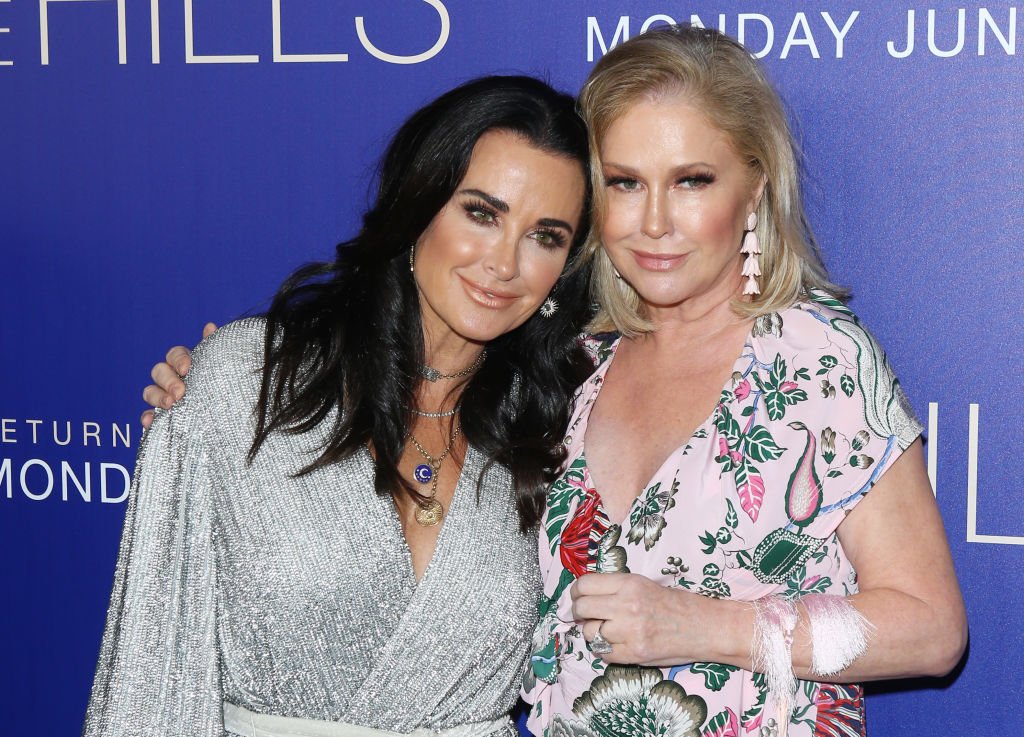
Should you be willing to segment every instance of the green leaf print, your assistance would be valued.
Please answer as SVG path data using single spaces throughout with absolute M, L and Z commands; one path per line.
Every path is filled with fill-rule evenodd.
M 785 415 L 787 402 L 784 394 L 778 391 L 771 391 L 765 395 L 765 403 L 769 419 L 776 421 L 783 419 Z
M 740 719 L 741 725 L 745 727 L 760 714 L 763 709 L 767 695 L 767 686 L 764 674 L 760 673 L 753 673 L 751 679 L 758 692 L 758 696 L 754 705 L 743 713 Z
M 586 466 L 586 461 L 584 457 L 579 457 L 552 486 L 547 495 L 547 519 L 545 530 L 550 547 L 551 554 L 554 555 L 562 529 L 567 520 L 570 507 L 573 501 L 584 497 L 584 475 L 583 471 Z
M 835 356 L 829 355 L 824 355 L 819 358 L 819 361 L 825 369 L 829 369 L 833 368 L 838 365 L 838 360 Z
M 841 389 L 847 397 L 852 397 L 855 390 L 855 383 L 852 377 L 847 374 L 843 374 L 840 378 L 840 387 Z
M 768 385 L 773 389 L 778 389 L 786 379 L 787 375 L 787 367 L 786 362 L 782 359 L 781 354 L 777 354 L 773 364 L 773 367 L 770 373 Z
M 731 597 L 731 589 L 726 582 L 717 579 L 709 578 L 705 578 L 698 593 L 717 599 Z
M 746 449 L 749 456 L 755 460 L 761 462 L 776 460 L 781 456 L 785 449 L 778 446 L 768 429 L 761 425 L 755 425 L 746 436 Z
M 734 448 L 738 445 L 740 437 L 742 436 L 742 430 L 738 421 L 727 408 L 725 409 L 720 423 L 719 430 L 727 439 L 730 448 Z
M 786 404 L 791 406 L 808 399 L 808 396 L 805 390 L 797 388 L 793 388 L 783 392 L 782 393 L 786 403 Z
M 703 550 L 704 554 L 709 554 L 713 553 L 717 545 L 716 537 L 710 531 L 705 531 L 704 535 L 699 535 L 698 538 L 705 546 Z
M 733 529 L 737 528 L 739 521 L 738 515 L 730 499 L 726 499 L 727 506 L 726 525 Z
M 710 719 L 702 731 L 702 737 L 710 737 L 725 733 L 725 728 L 730 722 L 730 720 L 735 718 L 728 708 L 720 712 Z M 734 730 L 727 733 L 731 735 L 736 735 Z
M 660 538 L 662 531 L 666 525 L 664 516 L 667 511 L 675 506 L 674 496 L 678 492 L 679 484 L 678 479 L 674 479 L 669 489 L 661 489 L 661 483 L 657 482 L 646 490 L 640 504 L 636 505 L 630 515 L 630 530 L 627 536 L 627 541 L 632 544 L 636 544 L 643 540 L 645 550 L 650 550 Z
M 839 300 L 827 292 L 819 289 L 811 289 L 809 292 L 810 302 L 830 308 L 835 311 L 848 316 L 853 317 L 853 313 Z
M 803 681 L 803 687 L 804 693 L 808 700 L 813 704 L 813 701 L 817 693 L 818 685 L 815 681 Z
M 729 665 L 717 663 L 696 663 L 691 667 L 692 672 L 703 675 L 705 682 L 705 687 L 710 690 L 716 692 L 721 690 L 730 677 L 732 673 L 739 670 L 737 667 Z

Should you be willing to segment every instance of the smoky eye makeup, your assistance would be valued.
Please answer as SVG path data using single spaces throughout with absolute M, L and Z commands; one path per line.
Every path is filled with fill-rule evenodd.
M 637 179 L 633 177 L 621 175 L 609 175 L 605 177 L 605 183 L 607 187 L 612 187 L 627 191 L 632 191 L 638 188 L 639 184 Z
M 475 190 L 463 193 L 471 196 L 460 204 L 466 216 L 472 223 L 491 227 L 497 225 L 502 213 L 508 212 L 507 206 L 502 200 L 496 200 L 501 208 L 478 196 Z M 537 224 L 538 228 L 528 235 L 542 246 L 549 249 L 557 249 L 565 246 L 569 240 L 566 230 L 571 234 L 573 228 L 561 220 L 550 218 L 542 218 Z
M 533 238 L 542 246 L 546 248 L 555 249 L 564 247 L 568 240 L 564 232 L 559 229 L 545 228 L 535 231 Z
M 684 184 L 688 186 L 705 186 L 716 182 L 716 177 L 711 171 L 701 170 L 679 176 L 676 180 L 678 184 Z
M 497 220 L 498 214 L 496 210 L 488 204 L 481 200 L 471 199 L 462 203 L 462 207 L 467 217 L 474 222 L 485 224 L 492 224 Z

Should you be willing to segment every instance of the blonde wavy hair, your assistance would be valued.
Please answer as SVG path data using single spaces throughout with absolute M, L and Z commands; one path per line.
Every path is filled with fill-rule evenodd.
M 716 30 L 682 25 L 656 28 L 615 47 L 597 63 L 580 93 L 580 111 L 587 123 L 590 139 L 594 224 L 583 255 L 593 261 L 592 291 L 599 310 L 588 328 L 595 333 L 616 330 L 629 337 L 653 331 L 654 325 L 646 318 L 642 299 L 625 280 L 618 277 L 600 242 L 607 204 L 599 145 L 612 124 L 636 101 L 679 93 L 693 100 L 710 123 L 730 137 L 735 153 L 749 166 L 752 183 L 764 178 L 765 187 L 757 209 L 758 223 L 756 230 L 760 243 L 760 293 L 749 300 L 734 300 L 733 309 L 739 316 L 756 317 L 789 307 L 811 289 L 823 289 L 842 299 L 847 292 L 830 282 L 801 202 L 797 148 L 781 101 L 758 63 L 743 46 Z

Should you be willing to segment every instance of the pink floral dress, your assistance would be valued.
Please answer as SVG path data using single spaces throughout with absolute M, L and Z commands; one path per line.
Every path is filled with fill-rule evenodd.
M 773 737 L 781 727 L 764 712 L 766 689 L 763 675 L 716 663 L 683 663 L 671 668 L 606 665 L 592 654 L 572 616 L 568 588 L 584 572 L 630 571 L 660 584 L 712 597 L 749 601 L 776 594 L 795 599 L 809 593 L 851 594 L 857 591 L 856 574 L 836 535 L 837 526 L 921 430 L 881 349 L 852 313 L 830 295 L 815 292 L 808 301 L 757 319 L 713 414 L 666 461 L 633 504 L 623 525 L 611 524 L 588 472 L 584 444 L 588 418 L 619 343 L 613 335 L 587 340 L 598 364 L 595 373 L 581 388 L 565 442 L 570 451 L 565 470 L 550 490 L 540 535 L 540 560 L 545 589 L 523 696 L 533 704 L 528 727 L 543 737 L 741 737 Z M 862 692 L 860 686 L 800 681 L 788 728 L 790 737 L 863 735 L 864 729 Z

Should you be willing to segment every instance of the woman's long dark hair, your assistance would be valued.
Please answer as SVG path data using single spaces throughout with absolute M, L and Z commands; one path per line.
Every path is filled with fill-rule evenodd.
M 538 149 L 579 162 L 585 182 L 589 182 L 586 131 L 571 98 L 528 76 L 483 77 L 454 88 L 412 115 L 394 136 L 381 163 L 377 198 L 356 238 L 338 245 L 334 262 L 305 265 L 283 282 L 268 311 L 262 383 L 251 459 L 272 432 L 304 433 L 317 426 L 339 409 L 320 456 L 299 473 L 306 473 L 341 460 L 369 442 L 375 453 L 375 492 L 422 499 L 396 468 L 407 440 L 424 351 L 417 290 L 409 268 L 409 250 L 455 192 L 467 169 L 475 144 L 486 131 L 510 131 Z M 589 268 L 576 263 L 589 228 L 589 192 L 565 268 L 552 293 L 560 307 L 550 319 L 534 314 L 521 326 L 489 342 L 485 362 L 464 387 L 459 418 L 466 441 L 512 472 L 522 529 L 536 525 L 543 509 L 544 491 L 566 456 L 562 443 L 573 391 L 593 368 L 576 339 L 587 320 Z

